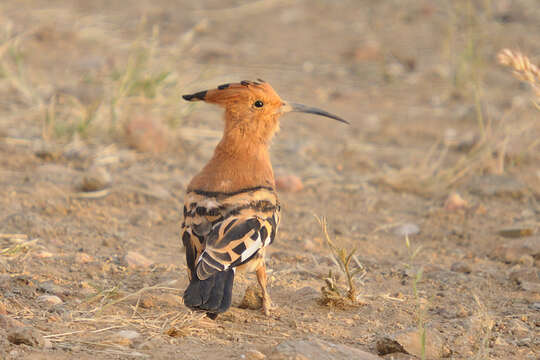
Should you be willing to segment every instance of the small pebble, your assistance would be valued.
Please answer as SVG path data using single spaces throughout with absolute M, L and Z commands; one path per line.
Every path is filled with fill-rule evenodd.
M 130 330 L 123 330 L 116 333 L 111 336 L 110 341 L 111 342 L 118 345 L 125 346 L 131 346 L 133 345 L 133 341 L 141 335 L 138 332 Z
M 132 330 L 123 330 L 118 332 L 114 335 L 121 337 L 132 340 L 140 336 L 141 335 L 137 332 Z
M 248 360 L 262 360 L 266 359 L 266 356 L 262 353 L 256 350 L 248 350 L 242 358 Z
M 0 315 L 6 315 L 7 313 L 7 309 L 5 305 L 1 302 L 0 303 Z
M 520 283 L 520 286 L 523 290 L 528 291 L 534 293 L 540 294 L 540 283 L 536 282 L 526 281 L 524 281 Z
M 165 127 L 157 120 L 147 116 L 140 115 L 134 117 L 125 123 L 124 130 L 127 143 L 134 149 L 144 152 L 159 153 L 165 151 L 168 145 L 168 140 Z
M 141 299 L 140 304 L 141 307 L 147 309 L 153 308 L 155 305 L 154 300 L 150 297 L 146 296 Z
M 40 295 L 37 300 L 42 303 L 45 303 L 49 305 L 57 305 L 63 303 L 63 302 L 58 296 L 52 295 Z
M 506 262 L 514 263 L 518 263 L 522 262 L 526 264 L 531 261 L 526 256 L 530 256 L 534 259 L 540 255 L 540 236 L 533 236 L 522 238 L 505 241 L 493 249 L 491 256 L 498 258 Z
M 48 144 L 42 143 L 37 146 L 37 147 L 34 152 L 35 156 L 39 158 L 45 160 L 49 160 L 47 161 L 58 159 L 61 155 L 61 151 L 56 147 Z
M 112 182 L 112 178 L 108 171 L 104 167 L 98 166 L 94 166 L 87 170 L 82 179 L 81 190 L 89 192 L 102 190 L 108 187 Z
M 246 289 L 242 302 L 239 307 L 243 309 L 250 309 L 254 310 L 262 308 L 262 291 L 257 284 L 252 284 Z
M 10 317 L 5 315 L 0 315 L 0 328 L 7 330 L 11 329 L 12 328 L 23 327 L 26 325 L 21 322 Z
M 150 267 L 153 263 L 153 262 L 140 253 L 132 251 L 129 251 L 125 257 L 125 260 L 130 267 L 142 267 L 146 268 Z
M 518 262 L 526 266 L 533 266 L 535 261 L 533 257 L 531 255 L 525 254 L 520 257 Z
M 351 54 L 354 60 L 358 62 L 375 61 L 381 58 L 381 47 L 379 43 L 374 41 L 369 41 L 351 50 Z
M 516 199 L 526 196 L 528 190 L 526 185 L 510 175 L 488 174 L 486 175 L 477 176 L 471 179 L 469 186 L 469 191 L 473 194 L 485 197 L 491 196 L 500 197 L 508 197 Z
M 56 295 L 61 295 L 68 296 L 72 294 L 71 290 L 58 285 L 50 281 L 46 281 L 39 284 L 37 288 L 40 291 L 44 293 Z
M 184 337 L 190 335 L 190 330 L 184 327 L 178 328 L 174 327 L 169 328 L 165 333 L 171 337 L 175 338 Z
M 451 265 L 451 271 L 455 272 L 466 273 L 464 274 L 469 274 L 471 273 L 471 269 L 469 265 L 465 263 L 461 262 L 456 262 Z
M 50 252 L 46 251 L 41 251 L 34 255 L 38 258 L 42 258 L 42 259 L 46 258 L 50 258 L 54 256 L 54 254 Z
M 301 180 L 298 176 L 294 175 L 281 175 L 276 178 L 276 187 L 279 191 L 288 192 L 298 192 L 302 190 L 304 186 Z
M 507 238 L 515 238 L 526 237 L 532 235 L 534 231 L 532 228 L 524 227 L 511 227 L 513 228 L 508 228 L 499 230 L 498 233 L 500 235 Z
M 45 347 L 45 339 L 38 330 L 32 327 L 27 326 L 23 327 L 19 327 L 9 330 L 7 337 L 10 342 L 17 345 L 24 344 L 29 346 L 42 348 Z
M 81 252 L 80 252 L 75 255 L 75 262 L 79 264 L 86 264 L 92 262 L 93 260 L 92 256 L 91 256 L 88 254 Z
M 398 332 L 389 336 L 385 336 L 379 339 L 376 344 L 376 348 L 379 355 L 384 355 L 395 352 L 405 353 L 417 356 L 419 359 L 424 352 L 426 358 L 433 359 L 438 359 L 442 358 L 444 345 L 443 340 L 438 334 L 437 330 L 426 329 L 426 339 L 430 339 L 426 342 L 424 347 L 422 344 L 418 328 L 411 328 L 406 330 Z
M 468 207 L 468 203 L 461 197 L 459 193 L 454 192 L 449 195 L 445 202 L 444 207 L 447 211 L 456 211 L 467 208 Z

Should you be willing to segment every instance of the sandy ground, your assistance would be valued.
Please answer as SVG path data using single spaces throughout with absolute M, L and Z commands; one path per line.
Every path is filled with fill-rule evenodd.
M 5 1 L 0 2 L 0 304 L 0 359 L 120 359 L 129 358 L 236 359 L 287 358 L 282 345 L 288 343 L 306 358 L 343 359 L 344 355 L 311 354 L 300 344 L 321 341 L 394 359 L 421 359 L 423 329 L 427 358 L 475 359 L 537 359 L 540 355 L 540 239 L 538 232 L 540 213 L 540 121 L 531 90 L 495 61 L 498 50 L 508 47 L 522 51 L 538 64 L 540 8 L 535 0 L 449 1 L 280 0 L 258 1 Z M 181 295 L 187 283 L 183 249 L 178 235 L 183 197 L 188 181 L 211 155 L 223 129 L 220 110 L 205 104 L 193 106 L 181 100 L 181 95 L 231 82 L 260 78 L 270 82 L 283 98 L 323 108 L 350 120 L 351 126 L 296 113 L 284 117 L 271 151 L 277 176 L 296 175 L 303 183 L 302 191 L 279 191 L 283 212 L 280 234 L 268 252 L 271 296 L 279 309 L 268 318 L 258 310 L 239 308 L 245 289 L 255 281 L 252 275 L 237 277 L 232 309 L 214 322 L 183 307 Z M 350 269 L 357 270 L 355 303 L 323 305 L 321 291 L 332 271 L 339 292 L 346 294 L 348 287 L 314 215 L 327 218 L 329 235 L 339 248 L 357 250 Z M 84 177 L 105 180 L 106 188 L 90 193 L 81 189 Z M 394 339 L 410 354 L 384 354 L 383 344 Z M 27 327 L 18 344 L 13 330 Z

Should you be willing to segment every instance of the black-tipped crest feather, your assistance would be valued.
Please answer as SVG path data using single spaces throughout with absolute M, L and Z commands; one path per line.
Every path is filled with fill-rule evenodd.
M 182 96 L 185 100 L 190 101 L 200 101 L 205 99 L 207 92 L 207 90 L 203 91 L 188 95 L 184 95 Z

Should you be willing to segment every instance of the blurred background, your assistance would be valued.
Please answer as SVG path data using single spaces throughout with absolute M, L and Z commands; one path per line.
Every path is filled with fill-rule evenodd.
M 284 323 L 273 323 L 272 338 L 250 339 L 262 351 L 275 345 L 283 332 L 294 338 L 303 334 L 299 329 L 311 323 L 313 335 L 375 351 L 375 337 L 417 324 L 420 299 L 437 299 L 439 310 L 430 307 L 424 316 L 442 336 L 446 355 L 464 359 L 478 356 L 536 358 L 539 344 L 533 333 L 538 323 L 538 243 L 507 242 L 499 230 L 509 227 L 519 236 L 537 233 L 540 208 L 540 129 L 538 99 L 540 48 L 540 3 L 536 0 L 219 0 L 184 1 L 162 0 L 113 1 L 5 0 L 0 2 L 0 236 L 0 272 L 33 277 L 37 283 L 51 279 L 77 291 L 60 296 L 66 312 L 90 311 L 96 304 L 74 301 L 96 295 L 102 305 L 111 299 L 103 289 L 120 291 L 120 297 L 147 285 L 180 278 L 174 286 L 182 291 L 186 283 L 183 253 L 177 238 L 186 183 L 210 157 L 222 131 L 221 109 L 207 104 L 183 102 L 181 95 L 215 87 L 219 84 L 261 78 L 270 83 L 283 99 L 316 106 L 349 120 L 350 126 L 304 114 L 287 114 L 273 143 L 272 155 L 284 211 L 281 235 L 270 254 L 270 267 L 290 275 L 274 276 L 271 285 L 277 303 L 285 307 Z M 328 314 L 314 300 L 333 261 L 313 214 L 327 215 L 331 234 L 340 246 L 359 249 L 358 258 L 368 271 L 359 292 L 373 295 L 363 299 L 367 306 L 338 313 L 335 326 L 341 335 L 332 334 L 324 320 Z M 181 336 L 209 335 L 218 355 L 237 340 L 227 337 L 226 330 L 261 332 L 235 319 L 252 316 L 255 328 L 265 321 L 254 315 L 233 312 L 223 331 L 208 326 Z M 9 313 L 22 318 L 45 307 L 33 295 L 15 291 L 21 284 L 9 283 L 3 300 Z M 44 315 L 31 318 L 48 334 L 94 328 L 60 319 L 53 327 Z M 154 293 L 155 307 L 149 305 L 147 319 L 158 322 L 157 312 L 183 310 L 179 293 L 169 303 Z M 128 324 L 144 335 L 164 339 L 162 334 L 125 319 L 108 320 L 92 313 L 103 325 Z M 426 266 L 431 272 L 420 295 L 410 287 L 415 271 Z M 504 58 L 510 67 L 501 66 L 496 55 L 505 47 L 529 56 L 526 64 L 517 53 Z M 314 308 L 313 315 L 305 315 L 301 303 L 285 305 L 295 296 Z M 174 351 L 187 351 L 179 337 L 166 340 Z M 110 307 L 128 313 L 130 308 L 123 301 Z M 75 339 L 59 337 L 55 343 L 71 346 Z M 364 322 L 340 322 L 358 315 Z M 509 276 L 517 265 L 525 274 Z M 241 353 L 230 349 L 225 352 L 234 359 Z M 94 346 L 86 344 L 79 348 L 83 353 Z M 525 316 L 509 319 L 508 312 Z M 242 352 L 250 343 L 241 341 Z

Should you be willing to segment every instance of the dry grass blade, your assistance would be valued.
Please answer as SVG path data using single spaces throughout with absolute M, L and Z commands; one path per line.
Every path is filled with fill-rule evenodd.
M 286 5 L 294 1 L 292 0 L 260 0 L 246 3 L 236 7 L 210 11 L 206 10 L 202 11 L 195 11 L 195 13 L 203 15 L 214 20 L 228 20 L 245 16 L 256 13 L 260 13 L 268 10 L 276 6 L 281 5 Z
M 475 355 L 472 359 L 478 360 L 491 358 L 490 349 L 490 341 L 495 323 L 486 306 L 475 293 L 473 296 L 478 308 L 478 311 L 472 322 L 474 325 L 471 330 L 475 331 L 476 344 L 477 350 Z
M 174 291 L 178 291 L 178 289 L 165 286 L 162 286 L 165 284 L 160 284 L 152 286 L 144 287 L 133 293 L 128 294 L 119 298 L 106 303 L 104 301 L 118 295 L 118 287 L 114 287 L 108 290 L 102 291 L 87 302 L 95 300 L 97 298 L 102 297 L 101 303 L 103 304 L 88 312 L 91 313 L 99 312 L 108 307 L 117 304 L 131 298 L 139 296 L 146 292 L 157 290 Z
M 11 234 L 7 233 L 0 233 L 0 239 L 14 239 L 27 240 L 29 235 L 16 233 Z
M 35 239 L 31 240 L 22 242 L 19 242 L 14 245 L 0 250 L 0 255 L 7 256 L 13 256 L 20 253 L 24 251 L 28 251 L 33 245 L 34 247 L 38 240 L 39 239 Z M 15 239 L 19 241 L 21 240 L 19 239 Z
M 53 338 L 66 337 L 66 336 L 78 334 L 83 333 L 98 333 L 106 331 L 123 327 L 124 326 L 110 326 L 108 327 L 91 331 L 85 330 L 81 330 L 63 333 L 57 334 L 45 335 L 44 338 Z
M 75 199 L 76 198 L 95 199 L 104 197 L 108 195 L 109 195 L 110 191 L 109 189 L 104 189 L 102 190 L 95 191 L 89 192 L 81 192 L 75 193 L 72 195 Z
M 518 79 L 528 83 L 532 87 L 536 95 L 540 100 L 540 69 L 536 65 L 532 64 L 529 58 L 518 51 L 513 51 L 509 49 L 503 49 L 498 53 L 497 58 L 500 64 L 513 68 L 513 73 Z

